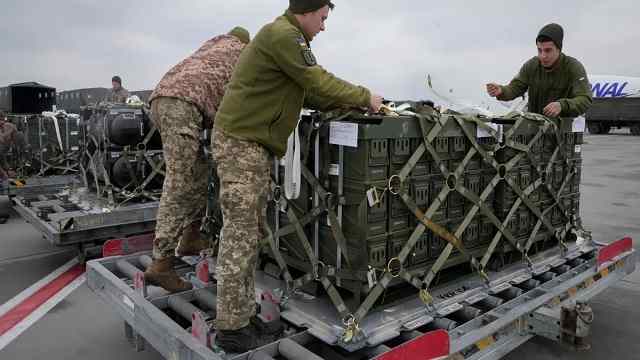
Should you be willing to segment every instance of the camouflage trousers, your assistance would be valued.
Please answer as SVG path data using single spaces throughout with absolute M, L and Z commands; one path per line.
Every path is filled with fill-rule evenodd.
M 202 115 L 194 105 L 175 98 L 161 97 L 152 101 L 152 108 L 153 120 L 160 132 L 163 144 L 163 150 L 166 169 L 162 195 L 157 215 L 157 220 L 153 251 L 154 258 L 166 258 L 174 255 L 184 229 L 193 223 L 202 219 L 206 208 L 207 186 L 208 175 L 206 158 L 200 146 L 200 134 L 202 130 Z
M 212 140 L 214 157 L 220 181 L 220 201 L 223 217 L 223 227 L 220 241 L 217 268 L 217 315 L 216 326 L 218 330 L 236 330 L 248 325 L 251 317 L 256 314 L 256 298 L 254 280 L 261 236 L 261 229 L 266 213 L 266 201 L 270 178 L 271 157 L 268 151 L 258 143 L 236 139 L 227 135 L 217 128 Z

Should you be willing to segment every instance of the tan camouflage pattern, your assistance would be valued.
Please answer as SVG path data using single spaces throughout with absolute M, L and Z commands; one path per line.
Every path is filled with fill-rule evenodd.
M 203 113 L 206 122 L 205 127 L 210 128 L 226 89 L 227 84 L 231 78 L 236 63 L 245 44 L 233 35 L 222 35 L 213 38 L 206 42 L 193 54 L 172 68 L 162 79 L 156 87 L 149 100 L 150 102 L 159 97 L 174 97 L 192 103 Z
M 121 87 L 117 90 L 115 90 L 111 89 L 107 95 L 104 101 L 112 103 L 126 103 L 126 101 L 130 95 L 128 91 L 125 88 Z
M 218 330 L 237 330 L 248 325 L 251 317 L 256 314 L 256 298 L 254 280 L 261 235 L 261 225 L 265 219 L 267 191 L 270 179 L 271 156 L 264 146 L 257 143 L 233 138 L 216 128 L 212 141 L 213 155 L 217 165 L 217 170 L 220 181 L 220 204 L 223 215 L 223 226 L 219 249 L 217 268 L 217 315 L 216 326 Z
M 200 134 L 202 130 L 202 117 L 198 109 L 193 105 L 178 99 L 162 97 L 152 103 L 152 119 L 160 132 L 163 144 L 163 150 L 166 169 L 163 191 L 158 211 L 153 251 L 154 258 L 158 259 L 173 256 L 180 239 L 185 228 L 191 224 L 202 219 L 205 213 L 207 190 L 207 161 L 200 145 Z

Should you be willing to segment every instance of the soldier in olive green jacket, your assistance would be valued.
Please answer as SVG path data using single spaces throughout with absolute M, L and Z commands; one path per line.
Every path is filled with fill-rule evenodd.
M 214 122 L 215 129 L 212 141 L 213 153 L 220 181 L 220 203 L 223 214 L 223 229 L 219 249 L 217 269 L 217 296 L 216 343 L 227 352 L 241 353 L 275 340 L 283 330 L 281 324 L 266 324 L 256 317 L 254 277 L 263 217 L 266 207 L 266 192 L 269 186 L 272 155 L 282 157 L 286 151 L 288 137 L 296 127 L 303 106 L 320 110 L 338 106 L 362 107 L 378 110 L 383 99 L 363 87 L 353 85 L 332 75 L 317 64 L 309 42 L 325 28 L 324 23 L 334 5 L 328 0 L 290 0 L 290 6 L 286 13 L 262 28 L 240 57 Z
M 509 101 L 524 95 L 528 91 L 528 111 L 541 114 L 550 117 L 576 117 L 586 113 L 592 102 L 592 93 L 584 66 L 576 59 L 562 53 L 563 37 L 564 33 L 562 27 L 557 24 L 549 24 L 542 28 L 536 39 L 538 51 L 538 56 L 531 59 L 524 64 L 517 75 L 508 86 L 501 86 L 493 83 L 487 84 L 487 91 L 489 95 L 503 101 Z

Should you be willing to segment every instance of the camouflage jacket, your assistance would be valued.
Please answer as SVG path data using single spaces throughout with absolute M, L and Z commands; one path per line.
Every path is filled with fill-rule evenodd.
M 149 100 L 150 102 L 159 97 L 174 97 L 193 104 L 202 112 L 205 121 L 205 126 L 210 128 L 226 89 L 236 63 L 245 44 L 234 36 L 228 35 L 221 35 L 211 39 L 204 44 L 194 53 L 167 72 L 156 87 Z
M 108 94 L 104 101 L 114 103 L 126 103 L 127 98 L 130 96 L 128 90 L 124 89 L 126 88 L 121 87 L 119 90 L 115 91 L 111 89 Z

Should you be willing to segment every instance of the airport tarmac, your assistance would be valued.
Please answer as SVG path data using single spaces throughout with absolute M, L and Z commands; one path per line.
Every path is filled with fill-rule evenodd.
M 44 359 L 49 360 L 77 359 L 160 360 L 161 356 L 151 348 L 139 353 L 132 348 L 124 337 L 123 322 L 116 313 L 90 291 L 80 275 L 74 282 L 75 286 L 47 312 L 39 314 L 17 331 L 13 329 L 0 336 L 0 360 Z M 640 137 L 631 136 L 625 128 L 603 136 L 585 136 L 585 143 L 582 148 L 584 158 L 581 206 L 582 219 L 585 227 L 593 232 L 594 239 L 607 242 L 630 236 L 636 239 L 635 248 L 640 242 Z M 581 359 L 640 359 L 640 344 L 637 340 L 640 335 L 640 309 L 636 304 L 640 303 L 640 272 L 638 271 L 596 297 L 592 303 L 595 314 L 590 340 L 592 347 L 591 351 L 577 353 L 553 342 L 542 339 L 534 339 L 508 355 L 505 359 L 522 360 Z M 73 251 L 53 247 L 32 227 L 14 214 L 9 223 L 0 226 L 0 307 L 28 290 L 35 283 L 62 266 L 70 264 L 75 255 Z

